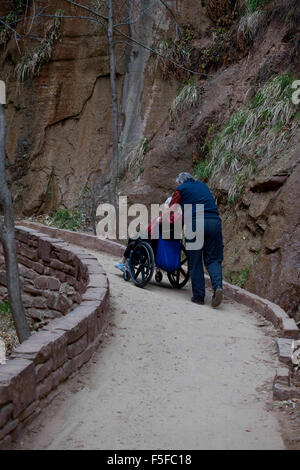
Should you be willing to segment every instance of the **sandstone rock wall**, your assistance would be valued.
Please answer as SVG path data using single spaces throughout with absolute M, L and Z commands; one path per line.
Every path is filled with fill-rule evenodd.
M 171 7 L 185 35 L 190 35 L 189 45 L 192 49 L 190 65 L 203 74 L 193 77 L 201 92 L 197 106 L 184 112 L 175 122 L 169 119 L 169 110 L 178 91 L 189 77 L 174 67 L 166 67 L 164 75 L 158 67 L 153 74 L 154 59 L 149 51 L 135 45 L 130 48 L 119 46 L 117 66 L 121 119 L 121 175 L 119 192 L 128 196 L 129 202 L 160 203 L 175 190 L 175 178 L 179 171 L 193 171 L 195 163 L 203 160 L 203 147 L 210 127 L 218 128 L 258 90 L 271 76 L 289 71 L 299 77 L 299 25 L 297 21 L 297 1 L 274 0 L 254 39 L 240 29 L 240 20 L 245 12 L 239 8 L 244 3 L 231 0 L 170 0 L 166 3 Z M 61 37 L 55 46 L 51 61 L 43 66 L 40 76 L 17 87 L 13 68 L 20 58 L 13 39 L 9 42 L 0 59 L 1 76 L 8 81 L 8 160 L 16 211 L 24 216 L 51 212 L 60 207 L 72 207 L 82 203 L 85 209 L 90 207 L 89 199 L 94 197 L 93 205 L 106 197 L 109 178 L 112 146 L 110 93 L 107 42 L 95 25 L 75 20 L 71 22 L 64 21 Z M 231 282 L 246 269 L 251 273 L 243 286 L 278 303 L 299 321 L 300 290 L 297 270 L 299 210 L 295 180 L 299 170 L 299 132 L 280 154 L 259 171 L 245 189 L 243 197 L 236 205 L 227 206 L 227 182 L 222 178 L 215 184 L 223 220 L 225 249 L 224 274 Z M 150 47 L 162 40 L 175 40 L 176 30 L 172 17 L 159 2 L 155 2 L 143 18 L 130 26 L 130 34 Z M 49 6 L 54 10 L 65 7 L 64 0 L 57 0 Z M 145 142 L 145 151 L 136 159 L 138 153 L 133 151 L 141 142 Z M 137 160 L 128 168 L 131 159 Z

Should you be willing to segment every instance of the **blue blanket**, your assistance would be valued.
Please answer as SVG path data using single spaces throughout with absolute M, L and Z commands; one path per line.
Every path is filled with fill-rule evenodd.
M 156 266 L 161 269 L 168 272 L 172 272 L 176 270 L 180 267 L 180 261 L 181 245 L 180 241 L 176 241 L 164 240 L 160 238 L 158 241 L 158 246 L 156 256 Z

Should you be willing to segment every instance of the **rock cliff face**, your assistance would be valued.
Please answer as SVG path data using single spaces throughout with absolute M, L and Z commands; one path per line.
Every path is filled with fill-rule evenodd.
M 196 166 L 211 159 L 210 142 L 236 110 L 243 108 L 273 76 L 280 76 L 288 72 L 300 79 L 299 43 L 300 39 L 300 17 L 298 1 L 294 0 L 266 2 L 262 11 L 249 8 L 255 3 L 247 0 L 170 0 L 165 2 L 176 17 L 176 24 L 170 11 L 160 2 L 131 2 L 130 17 L 135 20 L 125 31 L 146 46 L 118 44 L 117 76 L 121 119 L 120 140 L 121 152 L 119 192 L 128 196 L 129 202 L 159 203 L 175 190 L 175 177 L 179 171 L 194 171 Z M 8 140 L 7 147 L 8 165 L 16 211 L 23 216 L 51 213 L 60 207 L 78 207 L 89 208 L 101 200 L 105 200 L 109 184 L 112 143 L 111 104 L 107 39 L 97 24 L 77 19 L 69 21 L 65 19 L 62 23 L 60 35 L 53 48 L 51 60 L 43 65 L 39 76 L 18 85 L 14 70 L 21 57 L 13 38 L 3 47 L 0 62 L 0 77 L 8 83 L 8 102 L 6 113 L 8 124 Z M 229 181 L 225 175 L 206 179 L 216 196 L 223 219 L 225 252 L 224 271 L 226 278 L 278 303 L 299 321 L 300 282 L 299 277 L 299 113 L 295 104 L 291 133 L 282 125 L 277 131 L 286 137 L 268 155 L 268 159 L 255 157 L 255 170 L 243 184 L 243 190 L 234 201 L 228 202 Z M 170 109 L 177 94 L 192 76 L 183 68 L 175 67 L 174 62 L 199 73 L 193 76 L 198 95 L 196 103 L 171 118 Z M 44 1 L 52 14 L 63 8 L 65 15 L 77 13 L 64 0 Z M 147 49 L 154 46 L 172 61 L 164 62 Z M 39 26 L 40 36 L 44 33 L 52 20 L 47 19 Z M 262 130 L 259 145 L 268 145 Z

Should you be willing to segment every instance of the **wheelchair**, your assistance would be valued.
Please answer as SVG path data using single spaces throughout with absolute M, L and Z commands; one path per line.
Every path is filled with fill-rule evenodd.
M 149 242 L 139 239 L 136 245 L 131 251 L 126 264 L 126 268 L 123 277 L 125 281 L 129 281 L 131 279 L 136 286 L 142 288 L 146 286 L 151 280 L 155 271 L 155 282 L 160 283 L 163 279 L 163 270 L 157 267 L 156 266 L 154 252 Z M 166 272 L 169 281 L 172 287 L 178 289 L 183 288 L 187 283 L 189 279 L 189 263 L 186 250 L 182 242 L 180 240 L 180 267 L 174 271 L 170 272 Z

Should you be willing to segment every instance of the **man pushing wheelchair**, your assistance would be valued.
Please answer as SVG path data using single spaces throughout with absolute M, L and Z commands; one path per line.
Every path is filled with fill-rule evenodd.
M 115 267 L 123 271 L 125 280 L 129 280 L 130 276 L 137 286 L 143 287 L 151 280 L 155 266 L 157 270 L 155 278 L 158 283 L 163 279 L 160 269 L 166 271 L 171 285 L 177 288 L 183 287 L 191 276 L 193 295 L 191 301 L 200 305 L 204 305 L 205 291 L 205 285 L 203 265 L 203 260 L 209 274 L 214 291 L 211 303 L 212 307 L 218 307 L 223 300 L 222 275 L 223 246 L 221 220 L 213 197 L 208 187 L 203 183 L 195 179 L 188 173 L 180 173 L 176 179 L 177 187 L 172 197 L 166 200 L 162 214 L 151 222 L 146 232 L 134 239 L 130 239 L 122 259 L 119 263 L 115 263 Z M 181 241 L 181 228 L 184 220 L 186 250 Z M 181 211 L 173 210 L 180 205 Z M 170 228 L 165 234 L 166 226 Z

